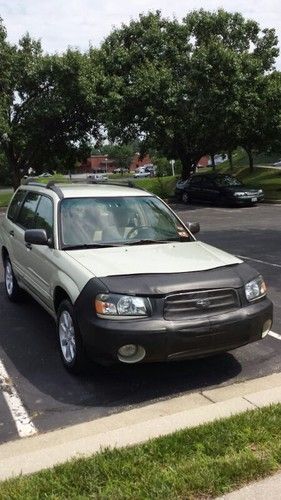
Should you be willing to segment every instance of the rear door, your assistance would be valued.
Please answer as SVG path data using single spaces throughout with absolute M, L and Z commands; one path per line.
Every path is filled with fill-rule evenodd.
M 202 178 L 202 201 L 205 201 L 209 203 L 214 203 L 218 200 L 220 195 L 220 191 L 218 187 L 216 185 L 213 178 L 208 175 L 207 175 Z
M 21 265 L 17 258 L 16 245 L 17 247 L 17 226 L 15 222 L 25 197 L 28 191 L 22 190 L 18 190 L 15 194 L 10 204 L 7 214 L 3 222 L 3 242 L 6 247 L 7 248 L 12 265 L 15 275 L 20 279 L 22 275 Z

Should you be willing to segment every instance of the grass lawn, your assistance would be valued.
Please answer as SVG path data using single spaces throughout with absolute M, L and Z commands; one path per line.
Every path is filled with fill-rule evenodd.
M 36 182 L 40 182 L 44 184 L 46 184 L 51 181 L 54 181 L 58 183 L 68 183 L 69 181 L 69 179 L 65 177 L 61 174 L 55 174 L 50 177 L 36 178 L 34 178 L 35 183 Z
M 91 498 L 104 499 L 181 499 L 213 497 L 237 488 L 248 482 L 265 476 L 281 469 L 281 404 L 253 411 L 195 428 L 178 432 L 168 436 L 159 438 L 142 445 L 118 450 L 106 450 L 87 459 L 80 459 L 28 476 L 24 476 L 0 483 L 0 498 L 12 500 L 37 499 L 86 499 Z
M 173 196 L 176 182 L 177 178 L 172 176 L 165 177 L 158 177 L 138 179 L 134 179 L 133 182 L 136 186 L 147 190 L 154 193 L 162 198 L 167 198 Z
M 0 207 L 6 207 L 8 204 L 11 198 L 13 193 L 5 193 L 7 192 L 1 193 L 0 191 Z

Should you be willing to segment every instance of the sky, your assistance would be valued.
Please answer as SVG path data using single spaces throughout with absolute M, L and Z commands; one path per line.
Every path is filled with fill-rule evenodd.
M 149 11 L 161 10 L 162 14 L 170 18 L 175 17 L 180 19 L 186 15 L 188 11 L 201 8 L 208 10 L 214 10 L 221 8 L 230 11 L 239 11 L 244 17 L 256 20 L 262 28 L 275 28 L 281 43 L 281 0 L 216 0 L 89 0 L 0 0 L 0 15 L 8 32 L 8 39 L 12 42 L 17 42 L 20 37 L 28 31 L 33 38 L 40 38 L 44 50 L 49 53 L 62 52 L 69 46 L 78 48 L 82 50 L 87 50 L 89 45 L 98 46 L 114 27 L 119 27 L 123 23 L 127 23 L 132 19 L 136 19 L 139 13 L 145 13 Z M 281 55 L 277 62 L 277 68 L 281 70 Z

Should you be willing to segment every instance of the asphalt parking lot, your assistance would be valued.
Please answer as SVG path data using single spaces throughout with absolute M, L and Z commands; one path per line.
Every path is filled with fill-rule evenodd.
M 178 204 L 173 207 L 184 221 L 198 221 L 201 225 L 199 239 L 242 257 L 263 274 L 269 287 L 269 295 L 275 305 L 275 317 L 271 335 L 264 340 L 225 354 L 206 359 L 166 364 L 105 367 L 94 366 L 86 375 L 75 377 L 67 373 L 62 366 L 56 344 L 56 334 L 53 320 L 28 296 L 19 304 L 12 304 L 5 298 L 2 265 L 0 269 L 0 443 L 21 437 L 21 426 L 27 420 L 31 432 L 41 432 L 93 419 L 161 399 L 174 397 L 184 393 L 257 377 L 281 371 L 281 233 L 280 229 L 281 205 L 271 205 L 263 204 L 256 207 L 232 209 L 203 206 L 187 206 Z M 11 404 L 20 422 L 16 422 L 11 413 Z M 15 394 L 22 403 L 25 413 L 17 405 Z

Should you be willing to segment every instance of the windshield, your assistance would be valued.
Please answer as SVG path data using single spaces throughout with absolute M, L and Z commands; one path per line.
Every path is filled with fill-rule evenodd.
M 174 241 L 188 241 L 190 235 L 184 227 L 170 210 L 157 198 L 149 196 L 141 197 L 108 197 L 63 199 L 61 203 L 61 235 L 63 248 L 95 247 L 104 246 Z
M 242 186 L 242 183 L 234 177 L 226 175 L 224 176 L 217 176 L 216 180 L 216 184 L 219 186 L 224 187 L 237 187 Z

